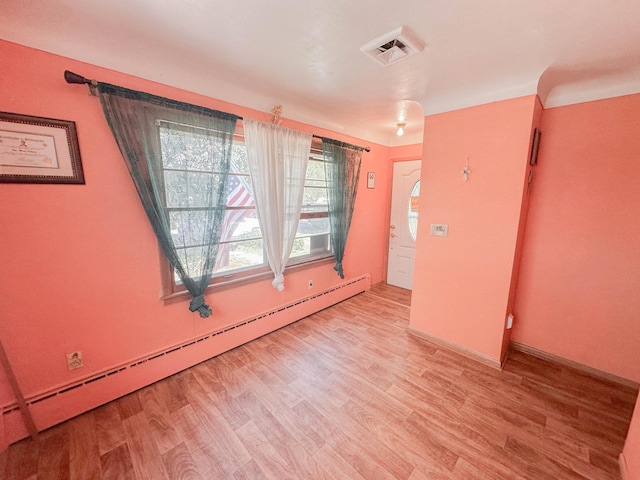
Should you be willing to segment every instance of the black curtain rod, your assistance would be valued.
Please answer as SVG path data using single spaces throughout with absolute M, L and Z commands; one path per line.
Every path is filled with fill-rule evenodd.
M 88 79 L 82 76 L 69 71 L 65 70 L 64 74 L 64 78 L 67 83 L 72 84 L 87 84 L 91 89 L 97 87 L 98 82 L 95 80 Z M 365 152 L 370 152 L 370 147 L 361 147 Z M 322 139 L 323 137 L 313 135 L 314 138 Z M 239 116 L 240 120 L 244 117 Z

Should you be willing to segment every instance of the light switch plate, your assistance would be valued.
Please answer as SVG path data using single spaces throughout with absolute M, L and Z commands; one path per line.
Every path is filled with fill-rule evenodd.
M 368 172 L 367 175 L 367 188 L 371 189 L 375 188 L 375 172 Z
M 431 224 L 430 227 L 430 235 L 435 236 L 441 236 L 445 237 L 448 236 L 448 224 Z

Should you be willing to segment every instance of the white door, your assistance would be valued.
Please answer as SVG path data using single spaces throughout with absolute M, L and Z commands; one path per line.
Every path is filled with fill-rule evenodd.
M 394 163 L 389 237 L 387 283 L 393 285 L 407 289 L 412 289 L 417 228 L 418 216 L 418 203 L 420 188 L 420 176 L 421 160 L 401 162 Z

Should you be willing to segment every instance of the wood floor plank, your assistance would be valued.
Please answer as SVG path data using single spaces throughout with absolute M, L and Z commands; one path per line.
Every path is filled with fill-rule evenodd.
M 119 446 L 101 456 L 102 475 L 105 480 L 132 480 L 136 479 L 135 472 L 131 460 L 128 446 L 125 443 Z
M 450 478 L 452 480 L 467 480 L 471 479 L 478 480 L 501 480 L 505 479 L 514 480 L 525 480 L 525 477 L 519 475 L 512 472 L 511 473 L 505 472 L 506 476 L 503 476 L 489 469 L 484 468 L 469 461 L 463 457 L 460 457 L 457 462 L 456 466 Z
M 225 360 L 229 363 L 236 368 L 240 368 L 244 366 L 250 365 L 254 360 L 255 362 L 255 357 L 251 351 L 245 348 L 236 348 L 231 350 L 225 354 Z
M 37 476 L 39 449 L 39 441 L 28 438 L 11 445 L 8 451 L 5 470 L 5 475 L 7 480 L 23 480 L 33 476 Z
M 292 470 L 273 444 L 269 441 L 253 422 L 249 422 L 239 428 L 236 433 L 266 478 L 274 480 L 293 480 L 299 477 L 297 473 Z
M 295 410 L 297 414 L 304 418 L 310 428 L 320 435 L 328 445 L 338 452 L 342 459 L 362 476 L 366 478 L 407 478 L 402 476 L 403 470 L 396 471 L 395 465 L 401 463 L 394 452 L 383 446 L 374 438 L 363 433 L 358 429 L 351 428 L 342 430 L 341 426 L 348 423 L 343 416 L 338 416 L 339 412 L 331 408 L 328 402 L 318 402 L 310 398 L 296 406 Z M 361 440 L 367 438 L 366 442 Z
M 203 478 L 200 474 L 196 465 L 188 449 L 184 443 L 180 443 L 168 451 L 163 454 L 162 459 L 171 479 L 190 480 L 202 480 Z
M 560 364 L 514 351 L 501 372 L 407 333 L 409 313 L 407 293 L 379 284 L 371 291 L 354 297 L 117 400 L 42 433 L 37 441 L 28 439 L 10 446 L 0 457 L 0 477 L 10 480 L 39 480 L 43 478 L 167 480 L 175 478 L 232 479 L 286 479 L 525 480 L 619 480 L 618 460 L 639 391 Z
M 387 423 L 384 415 L 369 410 L 362 404 L 350 401 L 343 408 L 350 421 L 358 423 L 362 429 L 361 434 L 368 437 L 376 438 L 392 452 L 403 452 L 402 456 L 397 456 L 397 460 L 393 461 L 392 471 L 396 477 L 409 478 L 412 474 L 414 469 L 417 468 L 426 475 L 433 476 L 437 475 L 444 476 L 455 467 L 458 455 L 452 452 L 435 440 L 427 437 L 414 437 L 409 430 L 396 427 L 390 427 L 394 422 Z M 421 445 L 418 449 L 414 448 L 414 444 Z M 377 452 L 383 451 L 378 447 Z
M 312 441 L 300 441 L 304 439 L 294 431 L 290 431 L 282 425 L 253 392 L 248 392 L 239 398 L 243 408 L 253 419 L 254 423 L 260 432 L 275 449 L 284 460 L 290 470 L 298 472 L 302 478 L 330 478 L 323 468 L 316 463 L 312 456 L 317 449 L 310 453 L 307 449 Z
M 549 480 L 554 480 L 560 478 L 571 480 L 584 480 L 591 477 L 584 476 L 570 467 L 540 453 L 535 451 L 535 449 L 524 443 L 519 443 L 515 444 L 510 441 L 508 441 L 503 450 L 504 459 L 511 463 L 520 464 L 522 468 L 526 473 L 527 478 L 531 478 Z M 604 480 L 609 480 L 608 476 L 598 474 L 597 479 Z
M 134 391 L 134 393 L 124 396 L 114 401 L 119 413 L 121 420 L 125 420 L 131 416 L 139 413 L 142 411 L 142 407 L 140 403 L 138 395 Z
M 112 402 L 97 408 L 93 411 L 99 450 L 101 456 L 126 442 L 119 411 L 115 403 Z
M 0 452 L 0 478 L 7 478 L 6 469 L 7 460 L 8 454 L 8 450 L 5 450 Z
M 239 405 L 235 397 L 230 394 L 222 383 L 217 382 L 206 364 L 202 364 L 191 370 L 194 376 L 199 382 L 210 398 L 217 406 L 220 412 L 224 417 L 230 427 L 234 430 L 249 421 L 250 419 Z
M 150 430 L 156 444 L 159 453 L 163 454 L 177 445 L 181 442 L 173 427 L 168 410 L 165 405 L 161 403 L 156 394 L 153 385 L 139 390 L 138 394 L 144 414 L 151 428 Z
M 187 405 L 171 414 L 175 428 L 191 452 L 192 457 L 198 468 L 198 470 L 204 478 L 224 478 L 225 472 L 222 467 L 222 463 L 217 461 L 217 455 L 215 439 L 210 436 L 203 426 L 190 405 Z
M 279 374 L 279 369 L 276 369 L 271 365 L 265 363 L 261 360 L 251 365 L 251 370 L 263 385 L 270 391 L 274 392 L 280 400 L 290 408 L 301 400 L 301 397 L 286 383 Z
M 157 446 L 152 428 L 146 415 L 142 411 L 138 413 L 130 416 L 123 421 L 123 425 L 125 436 L 129 450 L 132 465 L 136 474 L 136 479 L 155 480 L 166 480 L 169 478 L 160 453 Z
M 40 449 L 38 460 L 38 469 L 37 478 L 41 480 L 65 480 L 70 478 L 70 454 L 68 424 L 64 423 L 39 434 Z
M 546 423 L 546 417 L 542 416 L 537 417 L 533 420 L 520 413 L 517 404 L 506 408 L 491 402 L 482 397 L 470 395 L 460 410 L 461 413 L 473 418 L 478 418 L 487 425 L 500 428 L 502 430 L 508 431 L 517 429 L 534 433 L 539 435 L 544 431 Z
M 254 418 L 250 412 L 268 411 L 272 420 L 276 426 L 283 428 L 295 443 L 311 455 L 324 444 L 324 440 L 314 432 L 308 429 L 306 424 L 296 416 L 291 414 L 291 408 L 267 385 L 253 372 L 253 366 L 251 370 L 243 368 L 237 371 L 242 376 L 245 386 L 249 391 L 239 398 L 242 407 L 249 418 Z M 257 422 L 258 427 L 262 425 Z
M 154 384 L 153 386 L 157 398 L 161 405 L 163 405 L 166 410 L 171 413 L 189 404 L 183 391 L 179 387 L 176 380 L 177 375 L 163 380 Z
M 246 348 L 251 351 L 258 360 L 260 364 L 264 364 L 267 358 L 267 362 L 271 368 L 274 375 L 277 375 L 280 380 L 287 385 L 296 379 L 296 375 L 289 367 L 285 360 L 274 355 L 269 351 L 267 347 L 272 344 L 267 336 L 259 339 L 246 345 Z
M 362 445 L 357 443 L 348 441 L 340 444 L 335 447 L 339 452 L 341 457 L 354 469 L 362 476 L 368 479 L 374 478 L 382 480 L 401 478 L 395 475 L 377 461 L 377 459 L 368 454 Z
M 590 451 L 589 459 L 589 463 L 594 466 L 598 469 L 607 473 L 611 474 L 612 478 L 617 478 L 620 474 L 620 467 L 618 461 L 614 460 L 611 456 L 605 455 L 599 452 L 594 451 Z
M 394 286 L 381 282 L 373 285 L 367 295 L 374 296 L 378 298 L 396 303 L 403 306 L 409 307 L 411 304 L 412 291 L 410 290 Z
M 96 431 L 95 418 L 92 411 L 71 419 L 68 423 L 69 437 L 69 442 L 70 476 L 71 480 L 98 480 L 102 478 L 100 456 Z
M 200 427 L 209 436 L 211 441 L 216 443 L 215 453 L 217 466 L 224 472 L 223 478 L 230 478 L 237 469 L 248 462 L 252 458 L 234 433 L 233 430 L 197 379 L 192 375 L 191 380 L 185 386 L 186 395 L 192 409 L 200 423 Z
M 226 355 L 221 355 L 204 362 L 204 364 L 209 370 L 209 372 L 214 382 L 224 386 L 224 388 L 230 395 L 235 396 L 239 395 L 244 392 L 244 387 L 241 380 L 237 376 L 235 372 L 238 368 L 235 364 L 227 359 Z
M 596 480 L 612 480 L 619 478 L 619 471 L 616 460 L 614 467 L 610 463 L 605 469 L 603 464 L 595 465 L 591 463 L 589 458 L 585 459 L 581 457 L 575 457 L 569 449 L 564 448 L 564 444 L 557 442 L 542 441 L 536 436 L 521 431 L 517 431 L 510 435 L 505 445 L 505 450 L 514 449 L 520 452 L 527 450 L 533 451 L 537 457 L 536 464 L 541 465 L 551 464 L 544 471 L 553 472 L 554 470 L 563 471 L 570 471 L 584 478 Z
M 435 419 L 417 414 L 412 414 L 403 427 L 415 438 L 425 438 L 444 446 L 450 451 L 459 456 L 480 457 L 485 461 L 492 459 L 487 464 L 499 471 L 503 470 L 500 463 L 491 458 L 491 453 L 496 457 L 495 452 L 502 447 L 503 439 L 506 441 L 506 435 L 502 432 L 485 428 L 479 429 L 474 425 L 472 418 L 457 417 L 450 419 Z M 464 437 L 465 441 L 462 445 L 457 439 Z
M 314 453 L 314 459 L 323 466 L 331 478 L 339 479 L 362 480 L 367 480 L 354 469 L 332 446 L 326 444 Z
M 234 474 L 234 480 L 268 480 L 268 477 L 265 476 L 262 470 L 256 462 L 256 461 L 252 459 L 246 464 L 237 470 Z

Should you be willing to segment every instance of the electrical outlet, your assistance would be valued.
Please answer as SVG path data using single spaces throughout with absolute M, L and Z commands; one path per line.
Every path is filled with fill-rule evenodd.
M 312 289 L 313 287 L 313 280 L 309 280 L 308 283 L 308 289 Z
M 83 366 L 82 353 L 81 351 L 76 351 L 68 354 L 66 354 L 67 361 L 69 370 L 73 370 L 79 368 Z

